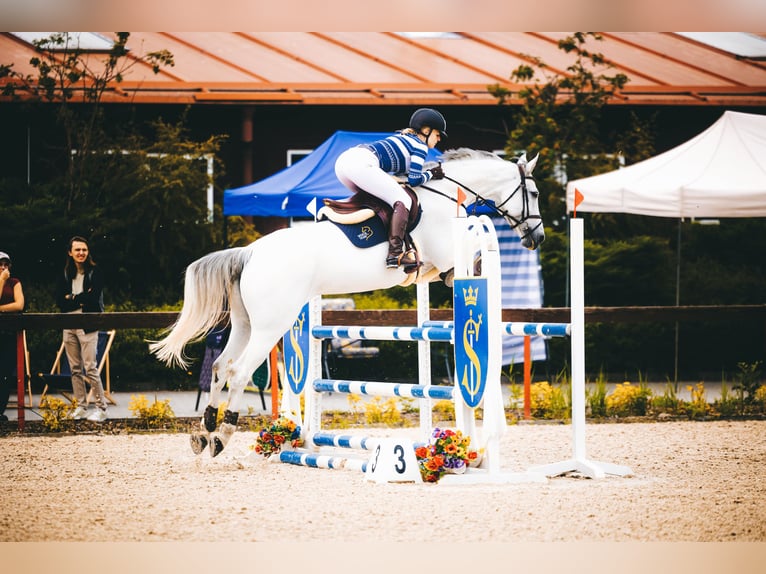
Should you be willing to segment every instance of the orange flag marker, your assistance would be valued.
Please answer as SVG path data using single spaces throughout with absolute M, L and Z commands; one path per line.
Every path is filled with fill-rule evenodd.
M 467 197 L 467 196 L 463 190 L 459 187 L 457 189 L 457 214 L 458 218 L 460 215 L 460 211 L 459 211 L 461 206 Z
M 577 207 L 584 199 L 584 195 L 576 188 L 575 187 L 574 198 L 574 202 L 573 217 L 576 217 L 576 211 Z

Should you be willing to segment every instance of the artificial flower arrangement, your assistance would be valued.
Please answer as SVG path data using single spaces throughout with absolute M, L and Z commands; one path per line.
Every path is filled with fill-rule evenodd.
M 255 443 L 251 448 L 257 453 L 267 457 L 280 452 L 285 445 L 295 448 L 303 445 L 303 441 L 300 437 L 301 429 L 295 422 L 285 417 L 281 417 L 271 422 L 269 426 L 260 430 Z
M 471 440 L 470 436 L 463 436 L 461 431 L 435 428 L 427 445 L 416 448 L 416 457 L 418 461 L 422 478 L 427 482 L 437 482 L 446 473 L 463 473 L 472 464 L 478 462 L 479 452 L 469 449 Z

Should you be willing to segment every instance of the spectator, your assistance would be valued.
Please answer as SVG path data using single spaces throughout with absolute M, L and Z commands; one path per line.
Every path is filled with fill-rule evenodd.
M 102 422 L 107 419 L 107 409 L 103 386 L 97 366 L 98 330 L 64 329 L 63 334 L 64 349 L 70 366 L 73 391 L 76 401 L 76 407 L 70 416 L 75 419 L 86 418 L 91 421 Z M 100 271 L 90 254 L 88 241 L 79 235 L 70 239 L 68 253 L 64 269 L 57 282 L 56 301 L 61 311 L 66 313 L 103 312 L 103 279 Z M 93 413 L 88 417 L 86 405 L 86 380 L 94 394 L 96 408 Z
M 8 419 L 5 413 L 11 390 L 16 387 L 17 375 L 17 337 L 15 331 L 0 331 L 0 421 L 7 421 Z M 23 311 L 25 302 L 22 285 L 19 279 L 10 276 L 11 262 L 10 257 L 7 253 L 0 251 L 0 313 L 19 313 Z

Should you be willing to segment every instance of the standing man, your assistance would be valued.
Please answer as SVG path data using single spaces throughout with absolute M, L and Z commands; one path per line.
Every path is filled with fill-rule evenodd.
M 97 366 L 98 330 L 64 329 L 63 338 L 65 350 L 70 367 L 73 392 L 77 405 L 70 417 L 77 419 L 86 418 L 97 423 L 107 420 L 107 409 L 103 386 Z M 61 311 L 66 313 L 103 312 L 103 276 L 90 254 L 88 241 L 79 235 L 69 240 L 68 254 L 63 272 L 57 282 L 56 301 Z M 91 415 L 87 417 L 86 400 L 86 381 L 94 393 L 96 409 Z

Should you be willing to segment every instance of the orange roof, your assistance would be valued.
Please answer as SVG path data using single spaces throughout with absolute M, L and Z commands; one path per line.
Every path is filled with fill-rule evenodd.
M 499 84 L 514 92 L 521 87 L 508 80 L 513 69 L 538 57 L 547 64 L 551 72 L 564 73 L 574 59 L 557 47 L 557 41 L 572 33 L 510 32 L 455 33 L 447 36 L 412 36 L 389 32 L 132 32 L 128 45 L 134 55 L 164 49 L 174 54 L 175 66 L 155 74 L 141 62 L 126 72 L 123 82 L 106 91 L 105 102 L 216 104 L 271 103 L 357 105 L 496 105 L 496 100 L 487 91 L 487 85 Z M 630 80 L 611 104 L 766 106 L 766 59 L 758 56 L 742 56 L 708 45 L 681 34 L 656 32 L 603 33 L 604 42 L 591 42 L 590 49 L 601 53 L 612 67 L 606 73 L 624 73 Z M 33 73 L 29 60 L 35 54 L 34 48 L 7 32 L 0 34 L 0 63 L 14 63 L 16 71 Z M 766 37 L 752 36 L 756 40 L 766 44 Z M 99 33 L 111 39 L 113 33 Z

